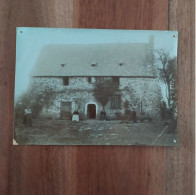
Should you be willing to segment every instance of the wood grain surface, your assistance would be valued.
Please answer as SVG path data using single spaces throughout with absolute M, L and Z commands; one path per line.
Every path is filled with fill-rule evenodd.
M 109 194 L 115 195 L 194 195 L 194 125 L 195 109 L 194 73 L 195 69 L 194 64 L 194 0 L 188 0 L 164 0 L 46 0 L 0 0 L 0 194 L 21 195 L 73 195 L 89 195 L 98 194 L 105 195 Z M 63 27 L 86 28 L 120 29 L 169 30 L 179 30 L 178 83 L 178 129 L 180 137 L 180 144 L 178 147 L 106 146 L 12 146 L 13 130 L 13 107 L 15 63 L 15 31 L 18 26 L 31 27 Z

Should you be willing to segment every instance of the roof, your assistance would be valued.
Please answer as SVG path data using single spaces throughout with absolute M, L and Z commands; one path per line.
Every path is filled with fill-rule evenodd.
M 152 71 L 148 71 L 144 66 L 146 62 L 147 57 L 146 57 L 149 50 L 149 43 L 117 43 L 115 44 L 84 44 L 76 45 L 78 44 L 66 45 L 47 45 L 43 47 L 30 75 L 33 76 L 153 76 Z

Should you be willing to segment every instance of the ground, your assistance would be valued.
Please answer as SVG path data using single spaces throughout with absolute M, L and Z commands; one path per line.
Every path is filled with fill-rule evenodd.
M 147 121 L 140 123 L 141 122 L 136 123 L 119 121 L 111 121 L 89 120 L 77 122 L 74 122 L 66 120 L 33 119 L 33 127 L 26 127 L 21 123 L 15 124 L 15 130 L 14 137 L 16 141 L 19 145 L 158 145 L 167 146 L 165 145 L 173 146 L 177 145 L 177 136 L 175 131 L 169 131 L 169 126 L 163 125 L 163 121 L 153 122 L 147 122 Z

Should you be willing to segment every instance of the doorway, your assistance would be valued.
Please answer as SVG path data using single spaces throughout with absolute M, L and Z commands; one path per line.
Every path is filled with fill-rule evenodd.
M 72 116 L 71 111 L 71 102 L 61 102 L 61 106 L 60 110 L 61 108 L 60 112 L 61 110 L 60 114 L 60 118 L 63 119 L 71 120 L 71 114 Z
M 87 115 L 88 119 L 95 119 L 96 117 L 96 105 L 94 104 L 88 104 L 87 109 Z

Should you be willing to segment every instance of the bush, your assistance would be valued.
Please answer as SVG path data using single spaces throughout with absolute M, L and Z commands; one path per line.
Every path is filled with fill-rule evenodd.
M 27 106 L 32 110 L 32 116 L 33 118 L 37 118 L 41 112 L 43 108 L 48 109 L 52 104 L 55 97 L 55 93 L 54 89 L 49 86 L 44 87 L 34 86 L 32 88 L 28 89 L 28 91 L 19 97 L 18 101 L 16 102 L 15 109 L 15 119 L 18 119 L 23 118 L 24 114 L 24 111 Z
M 23 120 L 24 115 L 24 111 L 25 107 L 24 104 L 20 104 L 18 102 L 15 106 L 14 114 L 15 122 L 19 119 Z
M 160 110 L 161 118 L 164 119 L 169 119 L 171 115 L 170 110 L 167 108 L 166 103 L 165 101 L 162 101 L 160 105 Z
M 122 118 L 121 112 L 115 112 L 115 119 L 117 120 L 121 120 Z

